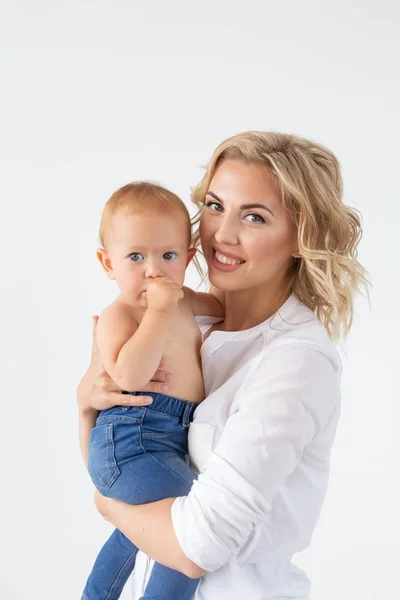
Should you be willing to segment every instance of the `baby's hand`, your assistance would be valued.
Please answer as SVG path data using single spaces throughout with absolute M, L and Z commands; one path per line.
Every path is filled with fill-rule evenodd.
M 148 308 L 159 310 L 164 312 L 171 313 L 175 311 L 179 302 L 183 298 L 184 294 L 181 286 L 179 285 L 169 277 L 157 277 L 148 284 L 146 295 Z

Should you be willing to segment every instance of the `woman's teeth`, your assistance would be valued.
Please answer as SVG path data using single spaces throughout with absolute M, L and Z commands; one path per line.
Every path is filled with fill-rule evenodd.
M 222 254 L 215 252 L 215 256 L 218 262 L 229 265 L 235 265 L 244 263 L 246 261 L 241 260 L 237 260 L 230 258 L 227 257 Z

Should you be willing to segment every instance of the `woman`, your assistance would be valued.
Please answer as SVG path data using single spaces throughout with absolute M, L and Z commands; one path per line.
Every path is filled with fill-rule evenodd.
M 203 333 L 202 359 L 206 398 L 198 407 L 189 434 L 190 462 L 200 475 L 187 496 L 134 507 L 96 495 L 96 503 L 101 513 L 151 558 L 195 578 L 202 576 L 194 600 L 211 600 L 308 598 L 309 582 L 305 574 L 291 564 L 291 556 L 307 547 L 319 515 L 327 487 L 330 454 L 340 410 L 340 361 L 333 342 L 348 334 L 352 322 L 354 293 L 368 285 L 366 273 L 357 260 L 357 247 L 362 233 L 357 212 L 342 203 L 342 184 L 339 165 L 333 153 L 318 144 L 290 135 L 264 132 L 246 132 L 225 140 L 214 152 L 201 183 L 193 190 L 193 200 L 200 210 L 199 228 L 194 241 L 201 246 L 207 264 L 210 283 L 224 293 L 226 310 L 225 320 L 202 319 L 199 323 Z M 98 410 L 122 403 L 120 394 L 104 372 L 95 357 L 79 387 L 79 398 L 82 453 L 86 456 L 88 436 Z M 160 369 L 145 391 L 165 391 L 166 374 Z M 123 396 L 131 404 L 138 398 Z

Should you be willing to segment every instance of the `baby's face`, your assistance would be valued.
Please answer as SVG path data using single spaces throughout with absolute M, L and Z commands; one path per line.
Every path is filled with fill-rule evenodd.
M 146 299 L 143 295 L 149 282 L 156 277 L 165 276 L 169 277 L 179 284 L 183 284 L 186 268 L 189 261 L 189 250 L 188 229 L 183 215 L 177 212 L 172 214 L 158 215 L 156 213 L 129 215 L 122 213 L 114 216 L 108 238 L 108 255 L 111 261 L 113 277 L 117 282 L 122 294 L 134 305 L 147 306 Z

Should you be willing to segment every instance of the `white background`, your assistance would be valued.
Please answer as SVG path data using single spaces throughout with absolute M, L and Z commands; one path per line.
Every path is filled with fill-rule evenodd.
M 97 231 L 102 206 L 112 192 L 127 181 L 143 178 L 157 179 L 189 201 L 189 187 L 199 181 L 205 163 L 220 140 L 242 130 L 258 128 L 294 132 L 330 146 L 342 162 L 346 202 L 362 210 L 365 232 L 359 255 L 374 283 L 371 312 L 363 299 L 357 303 L 357 318 L 348 342 L 344 367 L 342 416 L 333 453 L 331 484 L 311 548 L 296 559 L 313 581 L 312 600 L 394 600 L 400 598 L 399 435 L 399 239 L 399 41 L 400 5 L 396 0 L 210 1 L 147 1 L 0 1 L 0 115 L 1 373 L 2 417 L 1 422 L 0 595 L 3 600 L 77 600 L 96 553 L 111 529 L 94 510 L 91 484 L 79 456 L 75 388 L 89 360 L 92 314 L 101 310 L 117 293 L 96 262 Z M 197 284 L 193 270 L 187 283 Z

